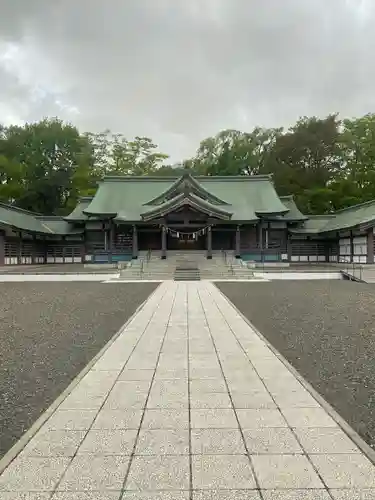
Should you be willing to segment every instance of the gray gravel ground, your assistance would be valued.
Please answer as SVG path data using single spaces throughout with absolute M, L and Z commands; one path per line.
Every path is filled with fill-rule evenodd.
M 87 283 L 0 283 L 0 457 L 11 447 L 118 330 L 157 286 L 153 283 L 115 284 Z
M 106 274 L 118 272 L 118 269 L 114 267 L 108 267 L 104 268 L 100 267 L 96 268 L 92 267 L 86 267 L 82 264 L 76 263 L 70 264 L 56 264 L 34 265 L 10 266 L 6 266 L 0 267 L 0 274 L 51 274 Z
M 268 340 L 313 386 L 366 441 L 375 449 L 375 286 L 346 281 L 277 281 L 266 283 L 219 283 L 218 287 L 254 325 Z

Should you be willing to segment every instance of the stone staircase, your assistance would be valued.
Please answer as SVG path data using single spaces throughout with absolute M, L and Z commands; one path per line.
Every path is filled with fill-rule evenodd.
M 119 280 L 149 280 L 162 281 L 167 280 L 186 281 L 209 280 L 249 280 L 254 278 L 254 274 L 253 269 L 247 267 L 241 260 L 235 259 L 233 255 L 228 252 L 225 256 L 222 252 L 214 252 L 211 259 L 207 259 L 206 251 L 191 251 L 187 252 L 175 251 L 168 251 L 167 259 L 161 259 L 161 252 L 155 251 L 148 257 L 146 252 L 140 254 L 138 259 L 132 261 L 124 268 L 120 270 Z

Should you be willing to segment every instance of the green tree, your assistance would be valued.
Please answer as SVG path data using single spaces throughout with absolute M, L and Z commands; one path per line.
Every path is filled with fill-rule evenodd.
M 360 118 L 343 120 L 340 141 L 340 146 L 342 158 L 342 168 L 339 175 L 335 181 L 333 186 L 335 194 L 333 202 L 334 208 L 337 209 L 374 199 L 375 199 L 375 114 L 368 114 Z
M 169 156 L 157 151 L 158 146 L 149 138 L 145 137 L 136 137 L 131 142 L 121 134 L 114 134 L 106 130 L 99 134 L 88 133 L 87 136 L 93 148 L 95 161 L 95 174 L 99 179 L 106 175 L 152 175 L 161 167 L 164 160 Z
M 10 179 L 22 176 L 24 180 L 19 184 L 23 187 L 16 193 L 7 195 L 8 199 L 12 199 L 19 207 L 45 214 L 51 214 L 66 213 L 75 203 L 80 191 L 88 189 L 91 183 L 90 174 L 90 168 L 93 162 L 90 145 L 85 138 L 81 136 L 76 127 L 55 118 L 28 124 L 24 126 L 11 126 L 3 129 L 2 145 L 3 155 L 6 159 L 2 165 L 2 175 Z
M 192 159 L 193 168 L 198 172 L 204 175 L 252 175 L 262 173 L 266 168 L 269 156 L 277 138 L 281 133 L 282 129 L 264 129 L 257 127 L 252 132 L 247 133 L 236 130 L 225 130 L 221 132 L 214 137 L 210 137 L 202 141 L 198 150 L 196 157 Z
M 333 183 L 340 175 L 343 168 L 342 153 L 340 146 L 340 123 L 336 115 L 331 115 L 323 119 L 314 117 L 301 119 L 285 133 L 277 137 L 272 149 L 265 171 L 273 174 L 275 186 L 280 195 L 293 194 L 299 207 L 307 213 L 325 213 L 331 211 L 333 207 L 332 200 Z

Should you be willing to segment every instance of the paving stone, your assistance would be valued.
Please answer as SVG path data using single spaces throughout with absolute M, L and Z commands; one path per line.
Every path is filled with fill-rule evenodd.
M 278 409 L 238 409 L 236 412 L 242 429 L 254 429 L 266 427 L 287 427 L 287 424 L 281 413 Z
M 323 488 L 324 486 L 313 468 L 306 457 L 301 455 L 252 455 L 251 457 L 255 472 L 257 478 L 261 488 L 268 489 L 298 489 Z
M 219 378 L 223 375 L 219 366 L 216 368 L 194 368 L 190 365 L 190 377 L 193 379 L 204 379 L 215 378 Z
M 73 409 L 78 410 L 99 410 L 105 400 L 105 396 L 91 397 L 83 396 L 77 393 L 71 393 L 61 404 L 59 408 L 61 410 Z
M 266 427 L 264 428 L 252 429 L 243 431 L 244 436 L 248 451 L 251 454 L 277 454 L 302 453 L 302 450 L 290 428 L 274 428 Z
M 241 434 L 239 430 L 221 429 L 200 429 L 194 430 L 191 431 L 191 445 L 193 454 L 224 454 L 228 455 L 235 454 L 245 454 L 246 452 Z
M 276 403 L 281 409 L 285 408 L 304 407 L 302 408 L 315 407 L 319 407 L 318 402 L 306 391 L 290 391 L 286 390 L 284 391 L 273 394 L 274 399 Z
M 96 491 L 89 492 L 57 492 L 52 498 L 52 500 L 119 500 L 121 495 L 121 491 L 108 491 L 104 492 Z
M 174 380 L 155 380 L 151 388 L 150 394 L 150 398 L 153 397 L 158 397 L 166 395 L 171 396 L 178 395 L 182 395 L 187 396 L 188 392 L 188 384 L 187 379 L 176 379 Z
M 103 409 L 98 413 L 94 423 L 93 421 L 92 429 L 101 430 L 136 429 L 139 428 L 143 412 L 140 410 L 115 410 Z
M 129 457 L 125 456 L 113 456 L 77 455 L 72 462 L 58 487 L 58 491 L 75 491 L 96 490 L 100 491 L 107 490 L 121 490 L 129 462 Z
M 155 381 L 160 380 L 171 380 L 182 379 L 186 381 L 187 383 L 188 375 L 188 370 L 186 369 L 166 369 L 157 367 L 155 374 Z
M 193 409 L 191 412 L 191 426 L 193 429 L 202 428 L 221 428 L 238 429 L 238 424 L 235 415 L 234 411 L 231 409 L 210 409 L 206 410 L 204 409 L 200 410 Z
M 216 393 L 214 392 L 223 393 L 227 393 L 228 391 L 223 377 L 220 378 L 202 379 L 201 380 L 195 379 L 190 380 L 190 389 L 191 393 Z
M 339 490 L 332 489 L 330 492 L 334 500 L 375 500 L 375 489 L 367 489 L 355 490 L 349 489 Z
M 308 490 L 298 489 L 293 491 L 283 490 L 270 490 L 262 490 L 263 500 L 332 500 L 329 494 L 326 490 L 320 489 L 312 489 Z
M 52 491 L 71 461 L 70 457 L 27 457 L 23 455 L 16 458 L 0 476 L 0 499 L 3 491 Z
M 161 396 L 155 395 L 149 397 L 147 404 L 147 409 L 156 409 L 160 408 L 171 409 L 187 409 L 189 406 L 189 399 L 187 393 L 183 393 L 179 394 L 175 394 L 173 395 L 165 394 Z
M 147 381 L 151 381 L 153 376 L 154 376 L 155 370 L 151 369 L 152 370 L 141 370 L 131 369 L 125 368 L 121 373 L 119 376 L 118 381 L 139 381 L 143 380 Z
M 116 380 L 117 376 L 116 372 L 110 371 L 104 371 L 98 372 L 91 370 L 82 378 L 77 387 L 80 388 L 91 388 L 97 391 L 107 393 L 113 385 Z
M 166 409 L 146 409 L 143 420 L 142 425 L 142 430 L 151 429 L 185 429 L 189 428 L 189 414 L 188 410 L 176 410 Z
M 255 488 L 255 483 L 248 457 L 239 455 L 194 455 L 192 458 L 192 466 L 193 488 L 198 489 L 248 489 Z
M 339 428 L 296 428 L 295 432 L 303 448 L 308 454 L 313 453 L 337 454 L 340 453 L 360 453 L 360 451 L 348 436 Z
M 193 491 L 193 500 L 260 500 L 261 498 L 257 491 L 247 490 L 206 490 L 204 491 Z
M 47 492 L 43 493 L 39 492 L 35 492 L 31 493 L 27 492 L 2 492 L 1 495 L 1 500 L 50 500 L 51 498 L 52 492 Z
M 191 408 L 198 409 L 232 409 L 232 404 L 228 393 L 221 392 L 211 393 L 199 393 L 195 392 L 190 394 L 190 404 Z
M 147 380 L 128 380 L 116 382 L 113 390 L 117 392 L 121 391 L 127 394 L 137 393 L 148 394 L 151 384 L 151 379 Z
M 240 392 L 231 392 L 232 401 L 236 409 L 248 409 L 265 408 L 277 408 L 271 397 L 265 390 L 261 391 L 254 391 L 250 393 L 245 394 Z
M 145 457 L 139 456 L 135 456 L 131 464 L 129 473 L 125 487 L 126 490 L 136 490 L 140 491 L 149 490 L 153 491 L 158 490 L 185 490 L 189 489 L 189 456 L 176 456 L 149 456 Z
M 130 455 L 132 452 L 137 434 L 137 430 L 90 430 L 83 442 L 78 450 L 78 454 L 88 454 L 88 453 L 100 455 Z
M 289 425 L 292 427 L 300 427 L 298 428 L 307 427 L 338 427 L 336 422 L 321 408 L 285 408 L 281 410 L 281 411 Z
M 260 392 L 265 390 L 264 385 L 260 378 L 255 378 L 250 380 L 239 380 L 241 381 L 235 380 L 227 380 L 230 392 L 237 393 L 247 394 L 248 393 L 252 394 L 255 390 Z
M 45 431 L 43 429 L 37 433 L 26 446 L 23 451 L 23 454 L 29 456 L 42 456 L 46 457 L 55 456 L 73 456 L 76 452 L 85 436 L 86 431 L 80 431 L 50 430 Z
M 148 430 L 140 432 L 135 452 L 138 455 L 183 455 L 189 453 L 189 434 L 188 430 L 177 429 L 179 430 L 171 429 L 160 429 L 156 430 Z
M 329 455 L 310 455 L 311 459 L 321 476 L 323 480 L 329 488 L 375 488 L 375 468 L 367 458 L 359 454 L 333 454 Z
M 44 428 L 51 430 L 88 430 L 91 426 L 95 418 L 98 413 L 97 410 L 63 410 L 57 409 L 52 415 L 46 423 Z
M 147 392 L 133 392 L 129 393 L 124 391 L 123 384 L 126 384 L 126 382 L 118 382 L 113 389 L 110 394 L 103 408 L 112 410 L 119 409 L 143 409 L 146 403 L 147 396 Z
M 189 491 L 175 491 L 171 492 L 167 491 L 157 492 L 148 491 L 143 493 L 139 492 L 125 492 L 121 498 L 121 500 L 189 500 L 190 496 Z

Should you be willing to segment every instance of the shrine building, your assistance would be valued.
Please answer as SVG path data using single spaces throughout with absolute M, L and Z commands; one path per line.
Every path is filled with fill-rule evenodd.
M 301 213 L 291 196 L 278 196 L 270 176 L 194 177 L 187 172 L 180 177 L 104 177 L 93 197 L 82 197 L 73 212 L 64 217 L 38 215 L 6 204 L 0 204 L 0 265 L 59 263 L 113 263 L 137 258 L 146 252 L 158 252 L 162 259 L 168 258 L 168 252 L 179 250 L 204 252 L 209 260 L 216 251 L 227 251 L 244 260 L 263 262 L 345 262 L 374 263 L 375 200 L 345 209 L 329 215 L 313 216 Z

